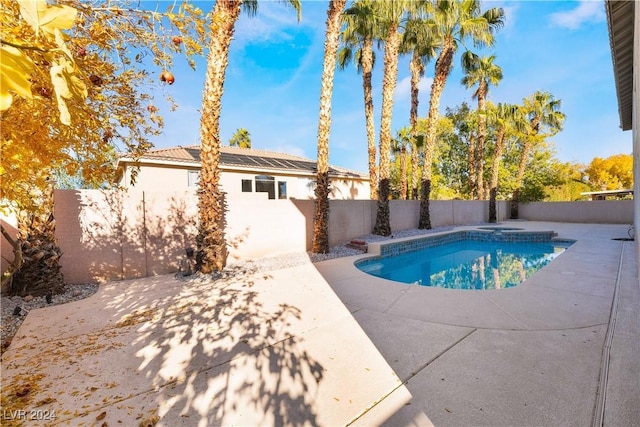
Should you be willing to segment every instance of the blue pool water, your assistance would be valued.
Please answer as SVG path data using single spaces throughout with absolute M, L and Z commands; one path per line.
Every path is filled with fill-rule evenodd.
M 357 268 L 369 274 L 394 281 L 425 286 L 455 289 L 498 289 L 512 287 L 520 283 L 550 262 L 566 249 L 572 243 L 565 241 L 541 241 L 521 242 L 497 241 L 479 241 L 466 239 L 423 248 L 390 256 L 366 259 L 356 263 Z

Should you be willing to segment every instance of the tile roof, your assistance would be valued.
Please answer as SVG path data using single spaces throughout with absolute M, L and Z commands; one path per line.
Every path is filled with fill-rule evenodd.
M 306 172 L 316 174 L 316 160 L 309 159 L 289 154 L 257 149 L 248 149 L 221 145 L 220 164 L 223 168 L 237 167 L 272 170 Z M 139 160 L 159 160 L 183 162 L 189 164 L 199 165 L 201 161 L 200 154 L 201 148 L 199 144 L 185 147 L 181 146 L 151 150 L 143 156 Z M 330 165 L 329 170 L 330 175 L 347 176 L 363 178 L 368 178 L 366 174 Z

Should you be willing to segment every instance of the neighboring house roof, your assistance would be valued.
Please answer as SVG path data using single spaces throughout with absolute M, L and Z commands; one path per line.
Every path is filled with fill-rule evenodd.
M 295 172 L 309 174 L 317 174 L 316 161 L 293 155 L 263 150 L 242 148 L 226 146 L 220 146 L 220 169 L 237 169 L 267 171 Z M 181 163 L 200 167 L 201 161 L 201 146 L 195 145 L 186 147 L 181 146 L 161 149 L 151 150 L 138 160 L 142 163 Z M 336 166 L 329 166 L 329 172 L 331 176 L 368 179 L 368 175 Z M 124 157 L 118 161 L 133 161 L 129 158 Z
M 632 130 L 633 79 L 634 22 L 635 17 L 634 10 L 636 1 L 620 0 L 614 1 L 610 0 L 605 2 L 608 22 L 609 34 L 618 101 L 618 106 L 620 118 L 620 123 L 622 130 Z
M 622 189 L 620 190 L 605 190 L 599 191 L 581 192 L 581 195 L 586 196 L 591 196 L 593 200 L 599 199 L 603 199 L 609 196 L 614 197 L 623 197 L 629 195 L 634 195 L 634 189 Z

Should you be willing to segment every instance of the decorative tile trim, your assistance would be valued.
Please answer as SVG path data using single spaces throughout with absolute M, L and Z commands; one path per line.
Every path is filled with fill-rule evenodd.
M 471 240 L 485 242 L 553 242 L 563 246 L 565 243 L 568 247 L 576 241 L 565 239 L 556 239 L 557 233 L 552 231 L 492 230 L 464 230 L 436 235 L 419 237 L 412 239 L 405 239 L 401 241 L 388 243 L 379 245 L 379 253 L 377 257 L 366 259 L 356 262 L 356 265 L 384 257 L 394 256 L 409 252 L 416 251 L 429 247 L 434 247 L 464 240 Z

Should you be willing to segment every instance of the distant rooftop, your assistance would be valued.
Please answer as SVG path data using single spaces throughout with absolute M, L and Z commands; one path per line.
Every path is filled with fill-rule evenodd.
M 220 167 L 230 169 L 234 167 L 253 169 L 303 172 L 313 174 L 317 173 L 315 160 L 305 158 L 289 154 L 257 149 L 250 149 L 226 146 L 220 146 Z M 179 146 L 175 147 L 152 150 L 141 157 L 139 161 L 166 161 L 197 165 L 201 165 L 201 145 L 194 145 L 185 147 Z M 333 176 L 344 176 L 358 178 L 369 178 L 366 174 L 335 166 L 329 166 L 329 173 Z
M 582 192 L 581 195 L 586 196 L 590 196 L 592 200 L 603 200 L 609 197 L 615 197 L 620 198 L 625 196 L 634 194 L 634 189 L 622 189 L 620 190 L 606 190 L 600 191 Z

